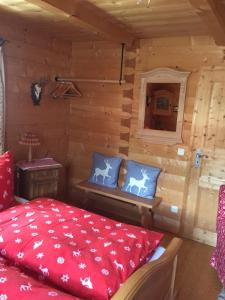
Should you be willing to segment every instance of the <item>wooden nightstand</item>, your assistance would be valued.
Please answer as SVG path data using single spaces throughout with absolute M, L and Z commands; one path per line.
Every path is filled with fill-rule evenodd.
M 56 198 L 57 197 L 58 187 L 59 171 L 62 166 L 61 164 L 55 161 L 51 158 L 43 158 L 45 159 L 34 160 L 30 162 L 23 161 L 16 163 L 16 195 L 23 197 L 30 200 L 35 198 L 44 196 Z

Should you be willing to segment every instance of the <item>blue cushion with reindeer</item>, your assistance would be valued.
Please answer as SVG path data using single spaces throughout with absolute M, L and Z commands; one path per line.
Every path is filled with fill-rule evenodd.
M 93 159 L 92 170 L 91 175 L 88 181 L 92 183 L 93 183 L 105 186 L 112 188 L 116 188 L 117 186 L 119 171 L 120 166 L 122 159 L 123 158 L 116 157 L 112 157 L 108 156 L 98 153 L 94 152 L 93 155 Z
M 152 199 L 154 197 L 156 189 L 157 181 L 157 179 L 160 173 L 160 169 L 152 166 L 143 164 L 131 160 L 127 160 L 127 172 L 125 182 L 122 188 L 122 191 L 137 195 L 138 196 L 143 197 L 148 199 Z

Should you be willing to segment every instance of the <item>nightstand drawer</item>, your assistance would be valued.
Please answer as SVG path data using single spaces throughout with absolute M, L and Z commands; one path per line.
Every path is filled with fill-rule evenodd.
M 55 180 L 53 179 L 57 180 L 59 176 L 59 169 L 53 169 L 49 170 L 41 170 L 34 172 L 28 172 L 30 173 L 29 178 L 32 180 Z

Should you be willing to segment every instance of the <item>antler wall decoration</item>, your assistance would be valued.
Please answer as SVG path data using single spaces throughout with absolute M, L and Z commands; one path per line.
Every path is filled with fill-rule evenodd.
M 32 83 L 31 86 L 31 97 L 34 105 L 40 105 L 40 102 L 43 91 L 43 89 L 48 82 L 50 80 L 43 78 L 41 79 L 37 82 Z

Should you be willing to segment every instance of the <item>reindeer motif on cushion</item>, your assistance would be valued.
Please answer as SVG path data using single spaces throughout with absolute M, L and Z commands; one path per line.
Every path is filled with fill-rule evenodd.
M 130 190 L 131 192 L 131 190 L 135 185 L 138 189 L 138 196 L 140 193 L 142 188 L 143 189 L 147 189 L 147 187 L 145 185 L 147 180 L 151 178 L 147 175 L 146 170 L 142 169 L 141 168 L 141 173 L 143 178 L 141 179 L 137 179 L 134 177 L 130 177 L 129 182 L 127 186 L 126 190 Z
M 88 181 L 92 183 L 112 188 L 116 188 L 117 187 L 119 171 L 120 166 L 122 159 L 121 157 L 108 156 L 95 152 L 93 154 L 92 168 L 91 175 Z
M 103 185 L 106 177 L 108 178 L 112 178 L 111 177 L 109 174 L 109 170 L 112 169 L 112 168 L 108 160 L 104 160 L 105 165 L 106 163 L 106 167 L 105 169 L 95 168 L 95 171 L 93 177 L 96 181 L 98 180 L 98 176 L 102 176 L 103 178 Z

